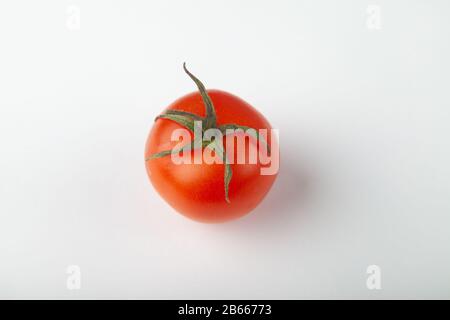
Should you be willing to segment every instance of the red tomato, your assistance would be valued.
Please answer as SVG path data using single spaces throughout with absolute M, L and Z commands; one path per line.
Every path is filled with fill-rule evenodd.
M 204 162 L 200 164 L 177 164 L 173 163 L 170 155 L 152 158 L 155 154 L 173 149 L 180 141 L 171 141 L 172 132 L 176 129 L 185 128 L 180 123 L 166 118 L 157 118 L 146 142 L 145 152 L 147 172 L 151 182 L 160 195 L 178 212 L 192 219 L 203 222 L 221 222 L 243 216 L 255 208 L 263 199 L 276 179 L 276 175 L 261 175 L 260 169 L 264 166 L 259 161 L 255 164 L 239 164 L 235 162 L 230 165 L 232 175 L 228 187 L 228 193 L 226 198 L 224 180 L 225 164 L 221 163 L 208 164 Z M 215 113 L 216 127 L 230 123 L 238 124 L 256 129 L 268 129 L 267 144 L 271 146 L 271 140 L 276 138 L 271 136 L 270 131 L 271 127 L 268 121 L 253 107 L 238 97 L 226 92 L 218 90 L 207 90 L 207 94 L 212 102 Z M 200 92 L 194 92 L 180 98 L 171 104 L 163 113 L 164 115 L 173 110 L 188 112 L 205 118 L 209 114 L 205 109 L 205 101 Z M 258 148 L 256 139 L 247 139 L 244 152 L 249 153 L 252 148 Z M 238 147 L 235 147 L 235 161 L 237 156 Z M 222 143 L 226 154 L 226 143 Z

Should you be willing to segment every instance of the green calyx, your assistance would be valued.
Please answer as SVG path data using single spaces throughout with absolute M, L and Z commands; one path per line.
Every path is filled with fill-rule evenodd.
M 202 82 L 186 68 L 186 63 L 183 63 L 183 69 L 196 84 L 200 93 L 206 109 L 206 116 L 204 117 L 188 112 L 179 110 L 168 110 L 154 119 L 156 121 L 159 119 L 165 119 L 173 121 L 184 127 L 194 133 L 195 125 L 195 121 L 201 121 L 203 126 L 203 132 L 209 129 L 219 129 L 222 134 L 226 135 L 228 130 L 232 130 L 241 129 L 259 141 L 264 143 L 267 147 L 268 153 L 270 153 L 270 148 L 266 141 L 259 135 L 257 130 L 253 128 L 236 124 L 228 124 L 217 126 L 215 109 L 212 101 L 208 94 L 206 89 Z M 224 185 L 225 201 L 230 204 L 229 195 L 229 187 L 233 173 L 225 151 L 222 141 L 201 141 L 202 148 L 212 148 L 223 161 L 225 165 L 224 176 Z M 194 135 L 194 141 L 181 148 L 175 148 L 170 150 L 166 150 L 152 155 L 145 159 L 147 161 L 186 151 L 193 150 L 197 139 L 203 139 Z

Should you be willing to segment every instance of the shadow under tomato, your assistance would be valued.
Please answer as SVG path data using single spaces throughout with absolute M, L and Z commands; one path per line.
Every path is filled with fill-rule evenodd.
M 305 173 L 309 171 L 294 154 L 282 154 L 278 176 L 273 186 L 261 204 L 250 213 L 244 217 L 221 226 L 234 232 L 245 234 L 249 237 L 251 234 L 258 235 L 278 234 L 278 230 L 283 233 L 288 233 L 295 229 L 299 224 L 304 222 L 308 214 L 305 208 L 312 191 L 312 185 L 313 177 Z M 295 159 L 295 163 L 288 159 Z
M 274 224 L 279 224 L 292 223 L 302 217 L 305 213 L 303 209 L 305 203 L 311 190 L 311 181 L 312 177 L 306 175 L 305 170 L 299 165 L 293 163 L 288 160 L 281 159 L 281 163 L 279 173 L 274 185 L 264 200 L 248 217 L 252 224 L 260 225 L 274 226 Z

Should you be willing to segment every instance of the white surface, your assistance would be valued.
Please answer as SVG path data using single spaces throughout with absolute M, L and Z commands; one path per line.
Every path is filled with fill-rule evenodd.
M 450 3 L 446 1 L 132 1 L 3 1 L 0 6 L 0 298 L 450 298 L 449 106 Z M 237 94 L 259 109 L 280 131 L 282 165 L 279 179 L 264 203 L 252 214 L 231 224 L 213 226 L 195 223 L 177 214 L 161 200 L 147 180 L 143 162 L 143 147 L 154 117 L 173 100 L 196 88 L 180 68 L 184 60 L 209 88 L 219 88 Z M 366 288 L 366 266 L 378 264 L 382 271 L 382 290 L 371 291 Z M 82 275 L 81 290 L 66 289 L 66 267 L 79 264 Z M 382 29 L 373 31 L 366 26 L 368 5 L 381 5 Z M 67 8 L 73 4 L 81 10 L 80 30 L 66 28 Z M 308 176 L 308 187 L 302 188 L 297 177 Z

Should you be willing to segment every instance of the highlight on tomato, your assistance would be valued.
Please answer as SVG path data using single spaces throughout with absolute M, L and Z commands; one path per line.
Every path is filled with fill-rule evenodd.
M 242 216 L 253 210 L 264 198 L 272 186 L 277 176 L 279 167 L 279 150 L 275 131 L 264 116 L 249 104 L 235 95 L 219 90 L 207 90 L 201 81 L 188 70 L 183 63 L 184 72 L 196 83 L 198 91 L 179 98 L 165 109 L 156 119 L 148 137 L 145 148 L 145 163 L 148 176 L 155 189 L 167 203 L 177 211 L 185 216 L 200 222 L 215 223 L 231 220 Z

